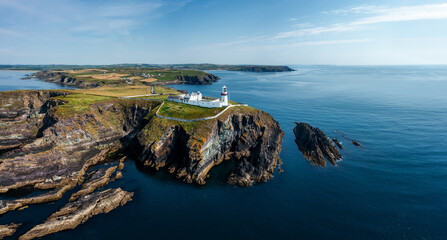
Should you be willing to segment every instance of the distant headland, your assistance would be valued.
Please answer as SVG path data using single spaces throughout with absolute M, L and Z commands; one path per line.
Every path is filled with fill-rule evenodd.
M 61 65 L 56 64 L 44 65 L 0 65 L 0 70 L 30 70 L 34 71 L 53 70 L 76 70 L 98 68 L 146 68 L 170 70 L 199 70 L 203 71 L 212 70 L 240 71 L 253 72 L 281 72 L 296 71 L 288 66 L 270 65 L 224 65 L 204 63 L 202 64 L 123 64 L 101 65 Z

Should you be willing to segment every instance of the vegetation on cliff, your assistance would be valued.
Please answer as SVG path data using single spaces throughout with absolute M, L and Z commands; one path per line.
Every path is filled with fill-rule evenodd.
M 37 78 L 45 81 L 85 88 L 97 87 L 109 85 L 126 84 L 137 85 L 141 84 L 152 85 L 181 84 L 210 84 L 217 81 L 218 77 L 202 71 L 190 70 L 157 69 L 144 67 L 108 68 L 103 67 L 101 68 L 74 70 L 76 69 L 59 71 L 55 70 L 50 70 L 40 71 L 29 75 L 29 78 Z
M 41 204 L 59 200 L 71 191 L 70 203 L 39 225 L 29 229 L 20 239 L 29 239 L 76 227 L 92 216 L 102 212 L 107 212 L 129 200 L 132 194 L 118 189 L 99 192 L 98 188 L 107 188 L 108 182 L 123 177 L 123 172 L 118 171 L 124 163 L 115 161 L 117 154 L 133 152 L 137 159 L 147 166 L 157 169 L 164 169 L 187 183 L 205 184 L 211 169 L 224 161 L 234 161 L 234 167 L 226 174 L 228 182 L 242 186 L 248 186 L 258 182 L 265 182 L 272 178 L 274 172 L 281 164 L 279 157 L 283 133 L 278 123 L 268 113 L 246 106 L 232 107 L 215 119 L 203 121 L 183 122 L 160 118 L 156 116 L 157 109 L 161 115 L 187 119 L 214 116 L 225 108 L 213 109 L 168 102 L 161 106 L 162 101 L 166 100 L 167 94 L 180 93 L 173 89 L 160 86 L 147 86 L 143 84 L 115 84 L 106 86 L 86 89 L 66 90 L 45 90 L 0 92 L 0 194 L 23 189 L 38 191 L 34 194 L 20 196 L 14 199 L 0 200 L 0 215 L 35 204 Z M 141 99 L 123 99 L 118 97 L 132 95 L 149 95 Z M 105 163 L 112 165 L 99 167 Z

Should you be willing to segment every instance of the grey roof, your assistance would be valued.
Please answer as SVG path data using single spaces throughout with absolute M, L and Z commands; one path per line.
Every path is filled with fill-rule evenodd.
M 169 95 L 168 98 L 169 100 L 169 98 L 172 99 L 183 99 L 183 96 L 171 95 Z

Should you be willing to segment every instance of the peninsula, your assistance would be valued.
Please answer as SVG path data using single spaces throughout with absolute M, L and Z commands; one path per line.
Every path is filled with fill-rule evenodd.
M 279 156 L 283 133 L 278 123 L 266 112 L 230 101 L 222 94 L 221 106 L 209 108 L 167 100 L 168 96 L 187 95 L 174 89 L 163 86 L 165 81 L 183 84 L 182 79 L 192 79 L 192 75 L 209 79 L 209 84 L 218 78 L 213 75 L 191 70 L 171 71 L 124 69 L 93 69 L 38 72 L 31 76 L 47 81 L 57 82 L 82 88 L 71 90 L 24 90 L 0 92 L 0 177 L 0 195 L 12 192 L 27 192 L 12 199 L 0 200 L 0 215 L 32 205 L 52 202 L 66 198 L 68 203 L 44 222 L 27 230 L 19 239 L 32 239 L 63 230 L 72 229 L 94 215 L 108 212 L 131 201 L 134 193 L 125 191 L 127 186 L 99 191 L 113 181 L 127 176 L 123 170 L 125 156 L 131 156 L 140 164 L 157 171 L 162 170 L 187 183 L 205 184 L 210 175 L 210 170 L 223 162 L 232 162 L 232 167 L 225 176 L 229 183 L 241 186 L 249 186 L 272 179 L 275 171 L 282 164 Z M 5 229 L 11 226 L 22 228 L 20 222 L 5 224 Z M 205 84 L 196 80 L 187 82 L 191 84 Z M 225 87 L 221 93 L 226 93 Z
M 93 69 L 112 69 L 117 68 L 121 69 L 128 68 L 149 68 L 153 70 L 197 70 L 201 71 L 216 70 L 237 71 L 258 72 L 279 72 L 296 71 L 288 66 L 274 65 L 230 65 L 214 64 L 204 63 L 202 64 L 123 64 L 101 65 L 0 65 L 0 70 L 33 70 L 37 71 L 54 70 L 70 70 Z

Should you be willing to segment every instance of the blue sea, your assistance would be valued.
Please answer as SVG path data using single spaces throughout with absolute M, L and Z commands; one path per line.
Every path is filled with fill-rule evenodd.
M 74 230 L 50 235 L 46 239 L 302 239 L 447 239 L 447 66 L 291 66 L 298 71 L 279 73 L 261 73 L 209 71 L 221 78 L 216 84 L 205 86 L 178 85 L 173 87 L 190 91 L 200 91 L 205 95 L 218 97 L 223 85 L 228 87 L 230 100 L 245 103 L 270 113 L 280 124 L 285 133 L 281 155 L 284 173 L 277 173 L 272 181 L 244 188 L 231 185 L 222 180 L 225 176 L 223 168 L 211 170 L 211 178 L 205 186 L 188 185 L 163 171 L 156 172 L 138 165 L 131 159 L 127 159 L 123 178 L 106 187 L 121 187 L 125 190 L 135 192 L 134 200 L 126 205 L 107 214 L 95 216 Z M 293 129 L 295 121 L 306 122 L 321 129 L 330 137 L 337 137 L 343 144 L 342 159 L 336 167 L 329 164 L 326 168 L 312 166 L 303 158 L 294 141 Z M 12 212 L 0 217 L 0 225 L 14 221 L 25 223 L 18 231 L 23 233 L 34 225 L 44 221 L 50 214 L 64 205 L 68 196 L 56 203 L 33 206 L 21 211 Z M 59 88 L 60 86 L 20 79 L 24 72 L 0 72 L 0 90 L 48 88 Z M 349 140 L 342 138 L 341 134 L 362 144 L 361 148 L 355 147 Z

